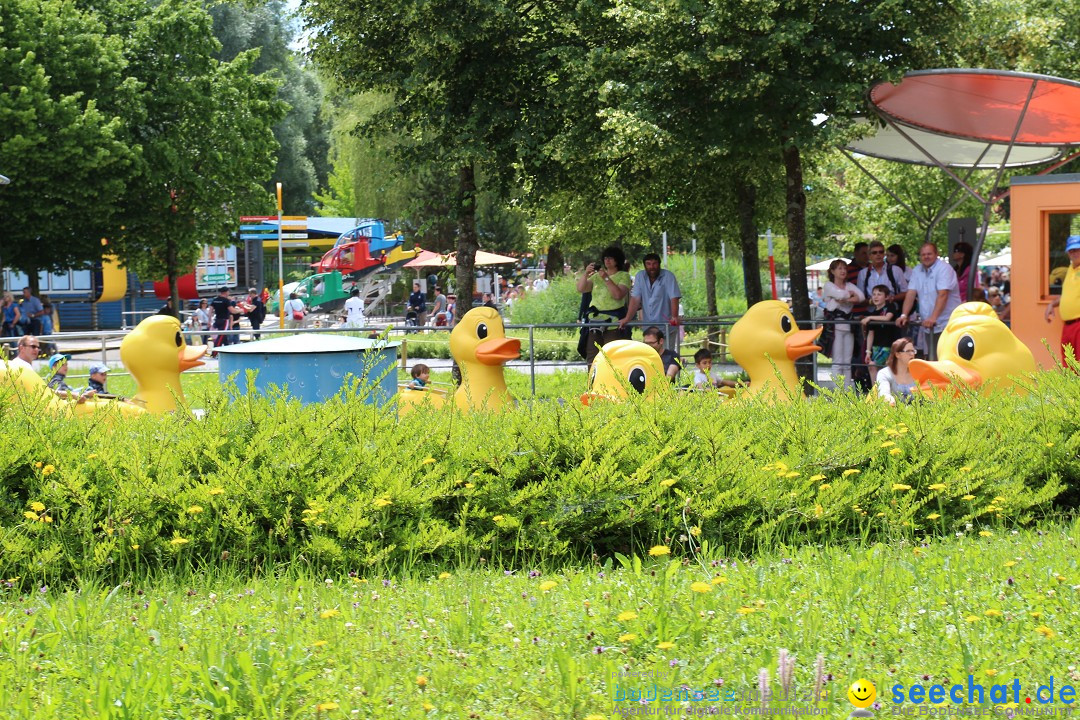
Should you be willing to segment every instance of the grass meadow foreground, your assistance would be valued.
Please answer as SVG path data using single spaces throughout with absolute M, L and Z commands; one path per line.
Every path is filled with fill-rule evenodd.
M 615 699 L 631 690 L 719 690 L 735 700 L 659 702 L 676 714 L 743 711 L 762 706 L 757 692 L 763 683 L 779 697 L 785 683 L 799 695 L 820 689 L 825 699 L 811 704 L 829 718 L 848 715 L 847 686 L 858 677 L 872 679 L 887 715 L 892 685 L 966 683 L 969 675 L 989 690 L 991 683 L 1074 684 L 1080 621 L 1076 613 L 1080 574 L 1077 568 L 1076 524 L 1066 523 L 1038 531 L 964 533 L 932 542 L 801 548 L 732 561 L 703 553 L 674 558 L 661 546 L 646 555 L 556 572 L 494 567 L 424 572 L 417 567 L 404 576 L 340 575 L 324 578 L 298 572 L 258 579 L 229 564 L 209 574 L 175 574 L 160 579 L 60 591 L 43 587 L 28 593 L 0 589 L 0 718 L 290 718 L 294 717 L 609 718 L 644 705 Z M 789 703 L 772 699 L 766 706 L 780 709 Z

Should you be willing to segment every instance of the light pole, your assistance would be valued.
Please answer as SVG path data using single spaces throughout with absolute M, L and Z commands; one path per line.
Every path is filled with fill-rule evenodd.
M 284 306 L 283 275 L 282 227 L 282 182 L 276 183 L 277 194 L 278 228 L 278 259 L 279 281 L 279 328 L 284 330 L 285 314 Z

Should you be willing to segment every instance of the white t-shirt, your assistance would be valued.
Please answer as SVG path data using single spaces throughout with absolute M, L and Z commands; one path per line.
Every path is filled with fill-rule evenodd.
M 286 314 L 286 319 L 292 319 L 292 314 L 295 312 L 303 312 L 305 308 L 303 301 L 298 298 L 287 300 L 284 306 L 284 310 Z
M 363 325 L 365 320 L 364 311 L 364 300 L 358 296 L 356 297 L 350 297 L 345 303 L 346 317 L 346 321 L 350 326 L 359 327 Z
M 35 372 L 33 366 L 28 362 L 18 357 L 16 357 L 8 361 L 9 366 L 13 369 L 29 370 L 31 372 Z

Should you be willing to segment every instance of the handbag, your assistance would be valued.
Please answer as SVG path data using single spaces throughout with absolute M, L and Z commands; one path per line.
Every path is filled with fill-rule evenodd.
M 817 344 L 821 347 L 820 353 L 828 358 L 832 359 L 832 348 L 835 335 L 836 324 L 829 322 L 825 322 L 822 333 L 819 337 Z M 831 310 L 825 309 L 823 318 L 827 321 L 850 319 L 850 314 L 840 310 Z
M 304 311 L 294 310 L 292 314 L 292 319 L 295 321 L 299 321 L 303 320 L 304 316 Z

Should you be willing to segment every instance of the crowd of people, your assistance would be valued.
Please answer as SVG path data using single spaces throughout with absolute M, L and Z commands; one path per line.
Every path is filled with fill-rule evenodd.
M 47 296 L 35 297 L 30 287 L 24 287 L 19 298 L 9 291 L 5 291 L 0 298 L 0 311 L 2 311 L 2 330 L 0 330 L 0 338 L 9 338 L 16 339 L 27 335 L 40 336 L 51 336 L 55 331 L 56 321 L 54 308 Z M 6 352 L 16 341 L 10 340 L 2 346 Z M 46 351 L 54 349 L 50 343 L 43 341 L 43 346 Z
M 899 245 L 884 246 L 880 241 L 856 244 L 852 261 L 834 260 L 828 268 L 828 280 L 813 299 L 827 323 L 821 341 L 824 353 L 831 357 L 833 378 L 838 387 L 856 386 L 866 391 L 886 367 L 894 373 L 906 354 L 906 345 L 897 345 L 904 338 L 916 353 L 930 360 L 936 359 L 937 342 L 955 308 L 967 301 L 970 273 L 978 271 L 973 262 L 974 248 L 967 242 L 957 242 L 950 256 L 952 264 L 939 257 L 937 245 L 927 242 L 920 247 L 917 263 L 908 268 L 905 250 Z M 980 273 L 970 300 L 988 302 L 1003 322 L 1009 324 L 1011 317 L 1008 268 L 993 268 Z

